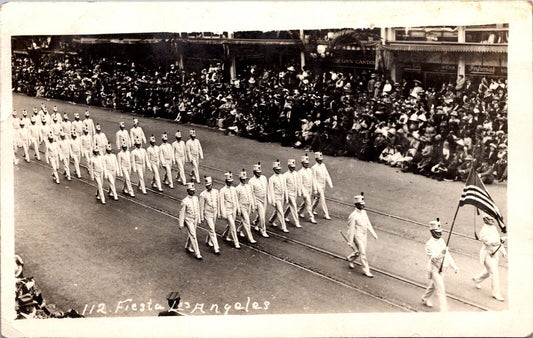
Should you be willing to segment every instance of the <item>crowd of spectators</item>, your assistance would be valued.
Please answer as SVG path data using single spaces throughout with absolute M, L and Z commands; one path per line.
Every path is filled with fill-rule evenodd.
M 47 304 L 33 277 L 24 277 L 24 263 L 22 259 L 19 255 L 15 255 L 15 259 L 16 267 L 15 271 L 16 285 L 16 295 L 15 293 L 17 319 L 26 319 L 33 318 L 37 319 L 54 318 L 80 318 L 85 316 L 78 314 L 75 310 L 71 309 L 64 312 L 59 310 L 52 304 Z
M 423 88 L 420 81 L 395 83 L 381 74 L 365 71 L 357 73 L 326 71 L 318 73 L 289 64 L 282 68 L 254 66 L 247 66 L 239 72 L 235 80 L 224 81 L 222 64 L 214 64 L 197 72 L 180 71 L 176 65 L 154 66 L 101 57 L 57 54 L 42 54 L 37 61 L 22 55 L 14 55 L 12 67 L 14 91 L 34 96 L 52 98 L 105 107 L 151 116 L 170 118 L 180 122 L 190 122 L 218 128 L 230 134 L 316 151 L 335 156 L 353 156 L 363 160 L 382 162 L 405 171 L 421 174 L 441 180 L 465 180 L 473 164 L 486 184 L 507 178 L 507 80 L 483 77 L 478 84 L 461 76 L 452 82 L 443 83 L 440 88 Z

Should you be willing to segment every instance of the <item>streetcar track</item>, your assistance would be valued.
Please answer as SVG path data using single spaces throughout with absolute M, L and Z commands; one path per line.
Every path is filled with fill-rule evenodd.
M 249 248 L 262 253 L 278 260 L 289 264 L 334 282 L 353 289 L 359 292 L 404 310 L 412 312 L 417 312 L 417 310 L 406 304 L 399 304 L 386 299 L 379 295 L 374 294 L 362 289 L 355 285 L 345 282 L 311 267 L 308 267 L 303 264 L 290 261 L 286 258 L 279 257 L 258 246 L 254 246 L 245 242 L 240 243 Z M 311 250 L 340 260 L 345 261 L 345 257 L 335 253 L 286 236 L 272 231 L 268 231 L 269 234 L 288 242 L 299 245 Z M 382 269 L 373 267 L 372 270 L 391 279 L 405 283 L 423 289 L 427 286 L 420 283 Z M 163 209 L 139 201 L 127 195 L 120 196 L 133 203 L 150 209 L 171 218 L 177 220 L 178 216 L 173 215 Z M 484 306 L 452 294 L 447 293 L 446 297 L 475 308 L 485 311 L 491 310 Z M 164 198 L 168 198 L 179 202 L 183 199 L 157 191 L 147 187 L 146 189 Z M 85 178 L 72 177 L 97 189 L 97 186 Z M 32 161 L 45 168 L 50 168 L 50 166 L 42 162 L 32 159 Z M 204 226 L 198 225 L 198 228 L 208 231 Z M 222 238 L 222 234 L 216 233 L 218 237 Z M 165 228 L 168 233 L 172 234 L 174 233 Z M 80 164 L 80 167 L 88 168 L 84 165 Z M 361 264 L 357 262 L 355 263 L 360 266 Z M 123 181 L 120 177 L 119 181 Z M 241 223 L 237 220 L 236 223 Z M 132 185 L 139 186 L 132 183 Z

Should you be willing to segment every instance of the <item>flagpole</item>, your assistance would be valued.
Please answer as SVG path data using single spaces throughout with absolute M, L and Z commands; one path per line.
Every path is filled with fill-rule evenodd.
M 449 242 L 451 238 L 452 233 L 456 218 L 457 215 L 460 207 L 460 205 L 458 205 L 454 216 L 453 219 L 449 233 L 448 238 L 446 242 L 446 249 L 447 249 Z M 439 269 L 439 273 L 442 272 L 444 262 L 446 255 L 447 254 L 445 254 L 441 263 L 441 265 Z

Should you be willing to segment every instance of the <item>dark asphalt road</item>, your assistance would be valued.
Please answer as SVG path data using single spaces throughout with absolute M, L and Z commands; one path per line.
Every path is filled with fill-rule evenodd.
M 184 252 L 185 231 L 180 232 L 176 226 L 177 200 L 185 195 L 183 187 L 164 191 L 168 196 L 153 193 L 130 200 L 123 198 L 103 206 L 94 199 L 94 188 L 76 179 L 56 185 L 50 180 L 50 170 L 37 163 L 21 163 L 15 169 L 15 192 L 16 250 L 27 263 L 26 269 L 36 277 L 49 301 L 64 307 L 73 307 L 89 315 L 97 315 L 98 304 L 105 304 L 106 315 L 154 315 L 154 303 L 165 304 L 164 295 L 172 289 L 179 289 L 185 301 L 192 305 L 184 313 L 202 314 L 195 304 L 204 304 L 204 311 L 214 303 L 222 309 L 225 304 L 233 304 L 228 314 L 247 313 L 235 310 L 235 302 L 249 303 L 248 313 L 380 312 L 409 310 L 428 311 L 418 303 L 422 288 L 379 273 L 371 281 L 361 275 L 359 269 L 350 270 L 340 258 L 350 252 L 340 237 L 339 230 L 345 231 L 345 220 L 352 207 L 328 202 L 335 219 L 327 221 L 319 217 L 317 226 L 304 221 L 302 230 L 289 226 L 291 233 L 284 237 L 280 231 L 268 239 L 260 239 L 256 249 L 246 247 L 238 251 L 222 243 L 222 256 L 216 258 L 201 244 L 204 261 L 198 262 Z M 353 194 L 364 190 L 368 208 L 424 223 L 437 216 L 450 223 L 464 184 L 457 182 L 438 182 L 419 176 L 402 173 L 383 165 L 344 158 L 325 158 L 335 187 L 327 196 L 350 203 Z M 380 236 L 378 241 L 369 238 L 369 259 L 371 267 L 397 275 L 415 284 L 425 284 L 424 271 L 426 263 L 423 246 L 430 234 L 424 226 L 373 213 L 368 213 Z M 298 158 L 302 151 L 230 136 L 201 127 L 196 127 L 206 155 L 202 172 L 222 180 L 220 169 L 237 171 L 258 161 L 265 163 L 265 174 L 270 175 L 269 164 L 278 157 L 285 164 L 288 157 Z M 508 307 L 491 299 L 488 282 L 481 291 L 475 289 L 469 279 L 481 269 L 477 257 L 480 245 L 472 239 L 474 210 L 466 206 L 459 215 L 450 246 L 461 270 L 458 275 L 447 274 L 447 291 L 453 296 L 464 298 L 489 309 L 500 310 Z M 131 116 L 89 107 L 94 121 L 100 122 L 109 139 L 113 139 L 121 117 L 130 128 Z M 159 119 L 140 119 L 147 136 L 165 131 L 171 134 L 178 128 L 185 132 L 190 127 Z M 504 214 L 506 214 L 506 185 L 495 185 L 487 188 Z M 14 108 L 20 111 L 39 104 L 42 100 L 14 95 Z M 45 103 L 50 107 L 57 103 L 60 111 L 83 113 L 86 107 L 57 101 Z M 152 312 L 132 311 L 130 302 L 147 305 L 151 299 Z M 451 310 L 476 310 L 450 298 Z M 505 261 L 501 269 L 503 292 L 507 292 L 507 269 Z M 263 309 L 250 311 L 254 301 L 263 304 Z M 225 226 L 220 220 L 216 228 L 220 234 Z M 331 253 L 325 254 L 308 248 L 312 246 Z M 201 239 L 206 232 L 199 230 Z M 270 302 L 265 310 L 264 301 Z

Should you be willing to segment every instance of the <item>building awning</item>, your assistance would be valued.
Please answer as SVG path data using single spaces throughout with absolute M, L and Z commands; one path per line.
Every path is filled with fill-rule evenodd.
M 196 44 L 215 44 L 220 45 L 224 44 L 233 45 L 265 45 L 286 46 L 297 45 L 301 43 L 300 41 L 287 39 L 242 39 L 238 38 L 234 39 L 224 38 L 195 38 L 193 39 L 177 38 L 172 40 L 174 41 L 183 43 Z
M 422 43 L 410 42 L 391 42 L 382 47 L 386 50 L 405 52 L 443 52 L 466 53 L 507 53 L 507 44 L 497 44 L 499 45 L 491 44 L 465 43 L 450 43 L 426 42 Z

